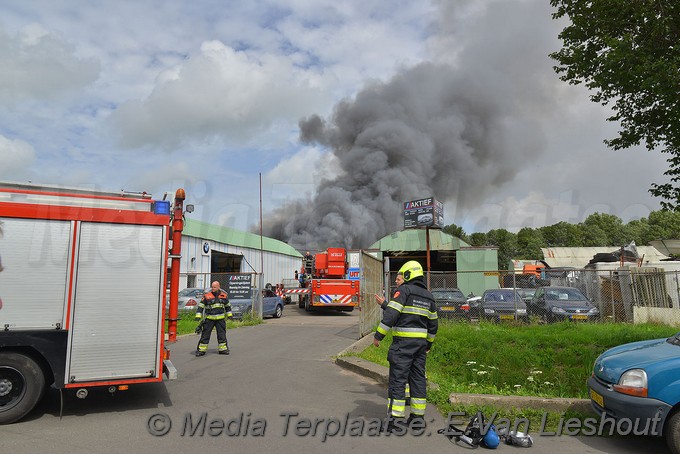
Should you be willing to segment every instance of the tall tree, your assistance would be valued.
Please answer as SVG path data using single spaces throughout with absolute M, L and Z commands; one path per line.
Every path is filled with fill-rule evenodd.
M 517 246 L 518 250 L 515 258 L 525 260 L 537 260 L 543 257 L 541 248 L 545 246 L 545 240 L 542 233 L 539 229 L 535 229 L 526 227 L 519 230 L 517 234 Z
M 551 5 L 556 8 L 553 19 L 568 17 L 571 22 L 558 36 L 563 42 L 562 49 L 550 55 L 559 63 L 555 68 L 561 79 L 571 84 L 583 84 L 594 92 L 590 99 L 605 106 L 612 103 L 613 114 L 608 120 L 620 123 L 620 130 L 617 137 L 605 141 L 613 150 L 623 149 L 643 143 L 649 151 L 658 148 L 668 155 L 669 168 L 665 173 L 670 179 L 669 183 L 652 185 L 650 192 L 661 199 L 662 208 L 669 210 L 680 210 L 680 71 L 680 2 L 676 0 L 550 0 Z
M 466 243 L 470 243 L 470 240 L 468 236 L 465 232 L 462 227 L 460 227 L 455 224 L 451 224 L 446 226 L 442 230 L 443 232 L 458 238 L 466 242 Z
M 588 216 L 580 226 L 583 234 L 585 246 L 625 246 L 633 240 L 626 237 L 622 220 L 617 216 L 609 214 L 596 212 Z
M 650 240 L 663 239 L 675 239 L 680 238 L 680 212 L 655 211 L 650 213 L 648 220 L 650 228 L 649 237 Z
M 508 269 L 511 260 L 514 259 L 517 252 L 517 235 L 504 229 L 494 229 L 487 232 L 486 236 L 487 244 L 499 247 L 498 248 L 498 256 L 499 270 L 504 270 Z
M 546 243 L 546 247 L 580 247 L 584 245 L 581 230 L 575 225 L 562 221 L 553 225 L 540 228 Z
M 469 237 L 469 244 L 476 247 L 488 245 L 487 240 L 486 234 L 485 233 L 475 232 L 476 233 L 472 233 Z

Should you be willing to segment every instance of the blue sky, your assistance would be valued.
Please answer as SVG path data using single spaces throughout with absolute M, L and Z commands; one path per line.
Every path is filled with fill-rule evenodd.
M 51 0 L 6 0 L 0 6 L 0 150 L 0 179 L 5 180 L 164 193 L 183 186 L 199 220 L 246 230 L 259 221 L 259 178 L 262 174 L 262 200 L 266 217 L 309 216 L 295 201 L 319 205 L 318 190 L 325 185 L 353 188 L 363 185 L 350 180 L 360 160 L 346 160 L 329 138 L 348 127 L 334 122 L 340 101 L 348 103 L 357 119 L 362 94 L 372 90 L 376 98 L 392 96 L 397 79 L 420 83 L 412 69 L 423 64 L 444 65 L 465 99 L 467 112 L 494 111 L 494 123 L 481 124 L 484 146 L 496 150 L 480 150 L 462 140 L 450 169 L 412 185 L 379 167 L 376 174 L 393 176 L 386 183 L 397 211 L 403 201 L 427 197 L 432 192 L 445 203 L 445 223 L 461 224 L 468 233 L 498 228 L 540 227 L 564 220 L 577 223 L 594 211 L 612 213 L 628 221 L 660 208 L 658 202 L 647 193 L 652 182 L 663 182 L 664 157 L 641 149 L 613 152 L 601 142 L 615 133 L 616 126 L 605 121 L 609 111 L 590 102 L 586 90 L 559 82 L 547 53 L 558 49 L 560 25 L 550 19 L 550 8 L 542 0 L 436 1 L 345 1 L 306 0 L 235 2 L 196 0 L 94 2 Z M 325 120 L 327 137 L 300 142 L 300 124 L 315 115 Z M 401 228 L 392 210 L 375 231 L 369 229 L 365 239 Z M 387 162 L 409 167 L 386 147 Z M 350 188 L 349 201 L 365 196 L 365 192 Z M 357 203 L 370 213 L 376 200 Z M 483 151 L 489 153 L 483 161 L 473 159 Z M 366 231 L 367 218 L 354 231 Z M 495 136 L 488 125 L 503 129 Z

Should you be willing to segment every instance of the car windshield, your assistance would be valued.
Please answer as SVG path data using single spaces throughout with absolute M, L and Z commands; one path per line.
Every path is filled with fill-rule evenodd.
M 533 296 L 535 294 L 536 290 L 537 289 L 517 289 L 517 290 L 521 297 L 525 298 L 523 297 L 529 298 Z
M 457 290 L 433 290 L 432 293 L 435 299 L 444 299 L 448 300 L 461 299 L 465 299 L 465 297 L 461 291 Z
M 180 296 L 193 296 L 196 291 L 200 289 L 192 288 L 187 288 L 182 290 L 177 294 Z
M 553 301 L 578 301 L 582 302 L 586 300 L 585 296 L 577 289 L 573 288 L 562 288 L 560 289 L 550 289 L 546 290 L 546 300 Z
M 519 296 L 515 290 L 511 289 L 500 289 L 488 292 L 487 292 L 483 299 L 486 302 L 512 302 L 513 298 L 518 301 L 520 300 Z

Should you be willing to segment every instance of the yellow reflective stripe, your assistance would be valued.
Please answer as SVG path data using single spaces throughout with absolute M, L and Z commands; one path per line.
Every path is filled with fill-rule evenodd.
M 404 308 L 404 306 L 399 303 L 395 301 L 391 300 L 388 304 L 387 307 L 393 308 L 399 312 L 402 312 Z
M 409 338 L 421 338 L 425 339 L 427 335 L 426 333 L 418 332 L 399 331 L 395 330 L 394 332 L 393 330 L 393 336 Z
M 391 412 L 392 416 L 399 417 L 405 417 L 405 400 L 390 399 L 388 402 L 388 408 L 392 407 L 391 408 Z
M 224 319 L 225 317 L 225 315 L 223 314 L 219 315 L 207 315 L 206 318 L 212 320 L 217 320 Z
M 426 399 L 415 398 L 411 398 L 411 413 L 417 415 L 424 415 L 426 408 Z
M 380 334 L 386 335 L 390 331 L 390 327 L 382 323 L 381 322 L 377 328 L 377 332 L 382 333 Z
M 428 332 L 427 338 L 428 342 L 434 342 L 436 335 L 432 334 L 429 334 Z
M 402 312 L 402 313 L 407 314 L 411 314 L 423 316 L 429 318 L 430 318 L 431 313 L 429 310 L 415 307 L 411 306 L 406 306 Z
M 435 312 L 429 312 L 428 318 L 432 320 L 438 319 L 437 313 Z
M 208 344 L 204 344 L 200 343 L 198 345 L 198 351 L 207 351 L 208 347 Z
M 427 329 L 422 328 L 393 327 L 393 335 L 396 336 L 412 338 L 426 338 L 428 335 Z

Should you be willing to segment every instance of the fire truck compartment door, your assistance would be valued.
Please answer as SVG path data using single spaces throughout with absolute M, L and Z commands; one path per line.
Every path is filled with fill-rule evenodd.
M 0 239 L 0 262 L 3 270 L 0 274 L 0 297 L 2 301 L 2 310 L 0 310 L 0 330 L 6 326 L 8 330 L 21 329 L 52 329 L 63 328 L 66 299 L 71 223 L 67 221 L 36 219 L 0 218 L 2 225 L 2 235 Z
M 77 279 L 73 309 L 73 319 L 67 364 L 66 381 L 72 383 L 91 381 L 146 377 L 158 377 L 162 372 L 159 366 L 162 316 L 161 298 L 164 275 L 165 226 L 94 223 L 82 222 L 79 236 Z

